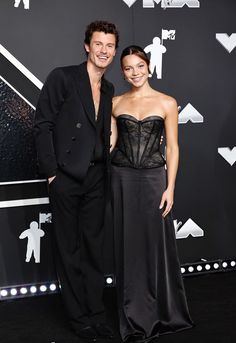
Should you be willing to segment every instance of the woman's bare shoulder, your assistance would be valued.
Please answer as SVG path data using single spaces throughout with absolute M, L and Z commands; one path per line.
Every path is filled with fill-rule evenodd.
M 118 102 L 121 96 L 122 95 L 117 95 L 119 96 L 114 96 L 112 99 L 113 104 Z
M 168 106 L 176 105 L 176 103 L 177 103 L 175 98 L 167 94 L 157 91 L 155 91 L 156 95 L 156 97 L 157 97 L 159 101 L 161 101 L 167 105 L 167 106 L 170 105 Z
M 157 91 L 156 92 L 156 100 L 160 103 L 161 103 L 164 108 L 168 111 L 168 110 L 172 110 L 176 108 L 177 108 L 177 102 L 175 98 L 171 96 L 161 92 Z
M 113 113 L 116 107 L 117 107 L 121 100 L 122 96 L 123 95 L 121 95 L 113 97 L 112 101 L 112 105 L 113 111 Z
M 118 112 L 117 111 L 119 112 L 121 106 L 123 106 L 125 102 L 126 97 L 126 93 L 123 94 L 118 96 L 113 97 L 112 102 L 113 111 L 113 115 L 114 115 Z

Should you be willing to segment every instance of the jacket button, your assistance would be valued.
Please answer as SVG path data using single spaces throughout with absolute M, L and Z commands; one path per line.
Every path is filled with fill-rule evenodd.
M 76 139 L 76 137 L 74 135 L 71 139 L 73 140 L 71 141 L 75 141 Z
M 72 150 L 68 149 L 67 148 L 66 153 L 70 154 L 68 153 L 71 153 L 71 151 Z
M 80 129 L 82 126 L 82 125 L 79 121 L 76 125 L 76 128 Z
M 63 162 L 62 165 L 62 167 L 65 167 L 66 165 L 67 164 Z

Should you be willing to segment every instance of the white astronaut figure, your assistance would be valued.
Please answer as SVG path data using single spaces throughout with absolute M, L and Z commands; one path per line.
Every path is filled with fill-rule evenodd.
M 42 238 L 45 234 L 43 230 L 39 229 L 38 222 L 34 221 L 30 223 L 30 228 L 22 232 L 20 236 L 18 237 L 21 239 L 28 238 L 26 257 L 25 262 L 29 262 L 31 258 L 32 254 L 34 255 L 35 263 L 40 263 L 40 244 L 41 236 Z
M 150 78 L 154 72 L 155 69 L 156 71 L 157 79 L 161 79 L 162 77 L 162 63 L 163 53 L 167 52 L 166 51 L 166 47 L 162 44 L 161 45 L 161 41 L 159 37 L 154 37 L 153 42 L 154 43 L 149 45 L 143 50 L 147 53 L 150 53 Z
M 30 0 L 15 0 L 14 7 L 18 8 L 21 2 L 22 1 L 23 1 L 24 9 L 29 9 L 30 7 Z

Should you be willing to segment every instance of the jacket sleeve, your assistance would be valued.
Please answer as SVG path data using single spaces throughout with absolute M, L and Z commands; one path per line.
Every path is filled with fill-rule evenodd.
M 38 157 L 39 171 L 47 177 L 53 176 L 56 174 L 57 166 L 57 162 L 54 148 L 53 137 L 53 131 L 55 127 L 58 113 L 59 113 L 65 99 L 67 90 L 65 74 L 62 68 L 56 68 L 49 74 L 40 94 L 38 103 L 36 109 L 34 131 L 35 140 Z

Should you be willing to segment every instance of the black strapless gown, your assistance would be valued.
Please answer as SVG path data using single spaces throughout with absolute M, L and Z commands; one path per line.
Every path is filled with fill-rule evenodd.
M 139 121 L 131 115 L 121 115 L 117 118 L 118 134 L 118 141 L 112 159 L 112 196 L 114 220 L 116 275 L 118 303 L 121 335 L 123 341 L 134 341 L 147 342 L 161 334 L 175 332 L 192 327 L 192 322 L 188 310 L 177 254 L 175 232 L 171 212 L 166 218 L 162 218 L 162 212 L 159 208 L 161 197 L 166 187 L 166 178 L 165 161 L 160 151 L 160 139 L 164 126 L 164 121 L 161 117 L 154 115 Z

